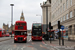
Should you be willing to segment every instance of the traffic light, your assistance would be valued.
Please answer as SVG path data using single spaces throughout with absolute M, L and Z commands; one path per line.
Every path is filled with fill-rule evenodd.
M 51 29 L 51 22 L 49 22 L 49 29 Z
M 53 26 L 51 26 L 51 22 L 49 22 L 49 29 L 53 29 Z
M 61 28 L 60 21 L 58 21 L 58 29 L 60 29 Z

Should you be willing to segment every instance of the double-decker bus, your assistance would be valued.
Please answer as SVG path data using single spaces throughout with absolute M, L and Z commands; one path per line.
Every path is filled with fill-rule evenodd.
M 5 34 L 5 30 L 0 28 L 0 37 L 4 37 L 6 33 Z
M 26 44 L 27 40 L 27 22 L 25 21 L 16 21 L 15 25 L 15 29 L 14 32 L 15 30 L 14 37 L 14 43 L 19 42 L 25 42 Z
M 32 34 L 31 38 L 32 36 L 32 41 L 37 40 L 41 40 L 42 42 L 42 24 L 40 23 L 33 23 L 32 26 Z

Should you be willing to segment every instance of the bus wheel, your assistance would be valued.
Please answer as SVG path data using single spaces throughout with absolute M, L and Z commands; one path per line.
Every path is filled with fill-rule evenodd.
M 34 41 L 33 39 L 32 41 Z
M 27 39 L 26 38 L 25 43 L 27 43 Z
M 14 43 L 16 43 L 18 42 L 14 40 Z

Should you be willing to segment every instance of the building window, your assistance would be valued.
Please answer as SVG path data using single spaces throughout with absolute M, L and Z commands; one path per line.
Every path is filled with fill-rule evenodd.
M 62 23 L 62 19 L 61 17 L 61 21 Z
M 72 0 L 70 0 L 70 4 L 72 7 Z
M 63 5 L 63 12 L 65 9 L 65 2 Z
M 59 1 L 62 3 L 62 0 Z
M 63 16 L 63 21 L 65 21 L 65 16 Z
M 72 18 L 72 10 L 70 13 L 70 18 Z
M 66 19 L 68 19 L 68 14 L 66 14 Z
M 59 8 L 61 9 L 60 11 L 62 14 L 62 6 Z
M 57 20 L 60 21 L 60 19 Z
M 70 35 L 72 35 L 72 26 L 68 27 L 70 28 Z
M 75 34 L 75 24 L 74 26 L 74 36 Z
M 68 0 L 66 0 L 66 8 L 68 8 Z
M 74 10 L 74 18 L 75 16 L 75 8 Z

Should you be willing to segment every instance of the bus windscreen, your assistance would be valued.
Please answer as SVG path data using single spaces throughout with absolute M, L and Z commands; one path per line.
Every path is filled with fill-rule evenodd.
M 40 24 L 33 24 L 32 33 L 33 36 L 42 36 L 42 25 Z

